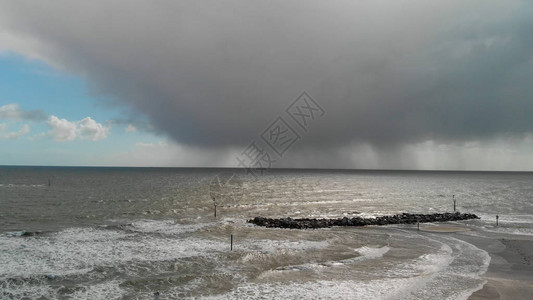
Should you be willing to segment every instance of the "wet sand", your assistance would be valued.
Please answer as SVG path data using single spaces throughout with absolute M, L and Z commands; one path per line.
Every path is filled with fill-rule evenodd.
M 450 233 L 454 232 L 458 232 L 469 231 L 470 229 L 466 227 L 452 226 L 432 225 L 428 226 L 424 226 L 420 225 L 420 231 L 435 232 Z
M 475 293 L 469 297 L 469 300 L 492 299 L 500 299 L 504 300 L 507 299 L 511 300 L 518 299 L 525 299 L 529 300 L 533 298 L 533 284 L 532 282 L 513 280 L 509 280 L 501 278 L 496 278 L 484 277 L 487 281 L 483 288 Z
M 516 236 L 510 237 L 505 237 L 494 239 L 461 235 L 457 237 L 468 242 L 488 252 L 491 257 L 491 261 L 487 272 L 482 277 L 488 280 L 482 289 L 472 294 L 468 300 L 491 299 L 507 299 L 518 300 L 522 299 L 527 300 L 533 299 L 533 240 L 529 237 L 517 238 Z

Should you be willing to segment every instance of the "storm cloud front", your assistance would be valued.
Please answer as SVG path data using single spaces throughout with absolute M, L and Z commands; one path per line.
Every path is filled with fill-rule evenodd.
M 260 134 L 304 90 L 324 108 L 325 116 L 314 123 L 277 166 L 288 167 L 533 170 L 533 2 L 523 1 L 240 1 L 0 1 L 0 51 L 14 53 L 42 61 L 62 71 L 84 78 L 95 95 L 102 95 L 106 105 L 123 107 L 127 118 L 141 117 L 149 122 L 150 131 L 165 137 L 180 146 L 205 152 L 213 166 L 227 166 L 234 157 L 227 153 L 237 153 Z

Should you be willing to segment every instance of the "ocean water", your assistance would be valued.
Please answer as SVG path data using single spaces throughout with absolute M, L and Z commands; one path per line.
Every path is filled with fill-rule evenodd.
M 527 239 L 533 239 L 533 173 L 437 172 L 304 170 L 269 170 L 256 179 L 236 169 L 89 168 L 0 167 L 0 299 L 154 299 L 154 292 L 160 292 L 160 299 L 193 298 L 218 299 L 260 299 L 281 298 L 308 299 L 465 299 L 485 282 L 480 276 L 486 272 L 491 257 L 486 252 L 462 240 L 462 234 L 488 237 L 505 235 Z M 277 217 L 368 217 L 400 213 L 432 213 L 453 211 L 452 194 L 456 197 L 458 211 L 478 214 L 482 219 L 457 222 L 471 230 L 464 233 L 436 233 L 417 231 L 416 225 L 300 230 L 263 228 L 249 224 L 245 221 L 256 216 Z M 229 250 L 231 234 L 234 238 L 233 250 Z M 499 215 L 499 227 L 495 223 L 495 215 Z

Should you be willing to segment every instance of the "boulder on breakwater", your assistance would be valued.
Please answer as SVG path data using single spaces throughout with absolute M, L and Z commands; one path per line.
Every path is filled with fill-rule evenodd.
M 477 215 L 473 214 L 454 212 L 456 213 L 414 214 L 405 213 L 389 216 L 382 216 L 374 218 L 366 218 L 356 217 L 350 218 L 346 217 L 342 218 L 334 219 L 298 218 L 300 219 L 284 218 L 274 218 L 256 217 L 246 222 L 261 226 L 275 228 L 308 229 L 325 228 L 335 226 L 357 226 L 380 225 L 405 224 L 440 222 L 474 219 L 480 219 Z

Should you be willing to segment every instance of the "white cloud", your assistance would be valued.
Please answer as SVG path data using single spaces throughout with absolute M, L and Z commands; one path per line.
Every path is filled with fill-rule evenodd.
M 26 134 L 29 133 L 30 129 L 29 125 L 26 124 L 22 126 L 22 127 L 19 131 L 13 132 L 9 132 L 7 131 L 8 127 L 7 124 L 0 124 L 0 138 L 5 139 L 13 139 L 11 140 L 17 139 Z
M 107 138 L 107 134 L 109 133 L 109 127 L 104 126 L 89 117 L 87 117 L 82 120 L 78 122 L 78 132 L 82 139 L 88 139 L 86 140 L 96 141 Z
M 94 141 L 102 140 L 106 138 L 110 128 L 99 123 L 89 117 L 87 117 L 79 121 L 69 121 L 66 119 L 60 119 L 53 115 L 48 118 L 47 124 L 51 129 L 48 133 L 48 135 L 57 141 L 72 141 L 76 139 L 82 139 Z
M 76 132 L 77 126 L 75 122 L 71 122 L 65 119 L 60 119 L 53 115 L 48 118 L 47 124 L 51 129 L 48 134 L 55 140 L 58 141 L 73 141 L 76 137 L 77 133 Z
M 105 139 L 109 133 L 110 126 L 100 124 L 91 118 L 87 117 L 79 121 L 70 121 L 66 119 L 61 119 L 53 115 L 48 117 L 40 110 L 24 110 L 16 103 L 12 103 L 0 107 L 0 119 L 3 119 L 17 122 L 20 121 L 33 121 L 38 122 L 45 121 L 50 130 L 48 133 L 42 133 L 29 138 L 33 140 L 46 135 L 57 141 L 72 141 L 76 139 L 95 141 Z M 16 139 L 28 133 L 30 129 L 29 125 L 24 125 L 18 132 L 7 132 L 8 128 L 8 124 L 2 123 L 0 126 L 0 138 L 5 139 Z

